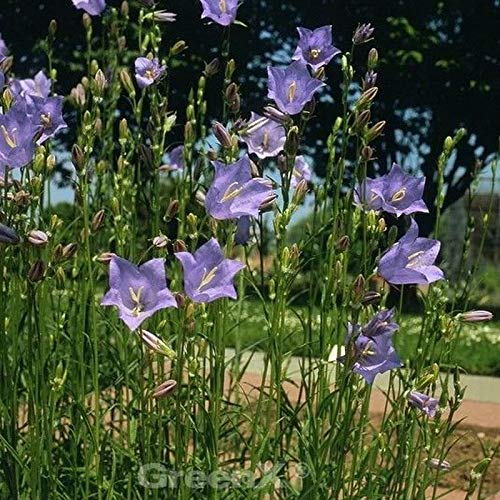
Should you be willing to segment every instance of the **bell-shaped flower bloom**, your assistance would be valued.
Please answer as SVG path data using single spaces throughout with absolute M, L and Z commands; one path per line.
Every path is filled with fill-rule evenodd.
M 185 291 L 189 298 L 195 302 L 208 303 L 220 298 L 225 297 L 236 299 L 237 295 L 233 282 L 234 276 L 246 266 L 239 261 L 225 258 L 219 244 L 216 239 L 212 238 L 195 252 L 194 255 L 188 252 L 179 252 L 175 253 L 176 258 L 181 262 L 184 272 L 184 283 Z
M 10 89 L 15 98 L 23 97 L 27 101 L 27 97 L 31 97 L 35 96 L 43 98 L 47 98 L 49 96 L 51 88 L 51 80 L 47 77 L 43 71 L 39 71 L 33 79 L 14 79 L 9 82 Z
M 102 13 L 106 6 L 105 0 L 72 0 L 74 6 L 78 9 L 82 9 L 90 15 L 93 16 L 97 16 Z
M 295 189 L 301 180 L 306 180 L 304 181 L 310 182 L 311 178 L 311 169 L 308 163 L 307 163 L 302 155 L 296 157 L 294 167 L 292 174 L 291 183 L 291 187 Z
M 263 178 L 252 178 L 250 159 L 247 154 L 238 161 L 229 166 L 217 161 L 212 162 L 215 169 L 215 177 L 205 197 L 205 206 L 208 214 L 218 220 L 234 219 L 247 215 L 254 217 L 258 216 L 260 206 L 265 202 L 269 201 L 275 197 L 271 182 Z
M 15 230 L 5 225 L 0 223 L 0 243 L 9 244 L 17 244 L 21 241 L 18 235 Z
M 412 220 L 411 225 L 406 234 L 397 242 L 380 258 L 378 269 L 378 273 L 388 282 L 392 284 L 428 284 L 443 279 L 444 275 L 441 269 L 434 265 L 436 259 L 440 249 L 440 242 L 436 240 L 426 238 L 418 237 L 419 228 L 416 222 Z
M 425 177 L 416 177 L 405 174 L 399 165 L 394 163 L 391 171 L 387 174 L 375 179 L 367 178 L 356 188 L 354 195 L 354 200 L 357 205 L 366 210 L 384 211 L 398 216 L 412 214 L 418 212 L 428 213 L 428 209 L 422 199 L 425 183 Z
M 294 115 L 300 113 L 304 107 L 313 97 L 315 92 L 325 85 L 323 82 L 310 76 L 309 72 L 303 62 L 296 61 L 285 68 L 268 67 L 268 97 L 275 102 L 279 110 L 290 115 Z
M 302 61 L 304 63 L 310 65 L 313 70 L 316 71 L 323 66 L 329 63 L 335 55 L 339 54 L 340 50 L 333 45 L 332 40 L 332 25 L 328 25 L 312 30 L 300 27 L 297 28 L 300 37 L 298 45 L 293 57 L 294 60 Z
M 11 168 L 22 168 L 32 160 L 34 153 L 34 136 L 37 130 L 27 113 L 24 103 L 17 103 L 5 114 L 0 116 L 0 165 L 7 166 Z
M 201 0 L 203 10 L 201 18 L 208 18 L 217 23 L 223 26 L 227 26 L 231 24 L 235 21 L 238 7 L 238 0 Z
M 339 358 L 340 363 L 350 362 L 352 371 L 360 375 L 365 379 L 367 383 L 372 383 L 376 375 L 403 366 L 396 352 L 392 343 L 392 334 L 400 327 L 392 321 L 394 314 L 394 309 L 382 311 L 375 315 L 370 322 L 363 326 L 357 324 L 348 326 L 348 334 L 346 340 L 346 345 L 350 354 Z
M 284 128 L 281 124 L 252 112 L 250 121 L 246 129 L 241 135 L 241 139 L 247 144 L 249 152 L 255 154 L 261 159 L 278 156 L 276 155 L 283 150 L 286 140 L 286 132 Z
M 55 136 L 61 130 L 68 127 L 62 116 L 63 97 L 58 96 L 43 98 L 34 95 L 27 104 L 27 111 L 32 120 L 33 125 L 41 135 L 37 141 L 38 146 L 48 139 Z
M 138 86 L 142 89 L 150 86 L 156 82 L 165 72 L 165 66 L 161 66 L 159 62 L 158 58 L 151 59 L 144 57 L 140 57 L 135 60 L 135 75 Z
M 417 391 L 412 391 L 408 394 L 407 398 L 410 403 L 431 418 L 435 416 L 437 411 L 439 407 L 439 402 L 437 399 Z
M 164 259 L 159 258 L 153 259 L 139 266 L 115 255 L 111 258 L 109 280 L 110 288 L 101 301 L 101 305 L 118 307 L 120 317 L 128 327 L 132 331 L 138 328 L 142 322 L 159 310 L 170 307 L 177 307 L 177 303 L 173 295 L 167 287 L 164 264 Z

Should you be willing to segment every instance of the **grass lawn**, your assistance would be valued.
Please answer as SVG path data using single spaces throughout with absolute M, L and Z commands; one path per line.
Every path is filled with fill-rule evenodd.
M 454 354 L 452 362 L 457 364 L 468 374 L 500 376 L 500 321 L 492 321 L 487 323 L 467 324 L 463 326 L 458 344 Z M 246 307 L 243 323 L 228 336 L 227 344 L 230 348 L 235 345 L 238 337 L 241 347 L 248 347 L 254 345 L 260 350 L 267 350 L 267 330 L 260 304 L 256 302 Z M 416 348 L 421 318 L 417 316 L 405 315 L 399 323 L 401 327 L 395 336 L 395 345 L 402 360 L 411 359 Z M 290 313 L 287 319 L 289 334 L 284 340 L 284 352 L 290 352 L 295 355 L 299 355 L 305 352 L 303 333 L 301 323 L 295 314 Z M 305 314 L 305 308 L 293 307 L 299 315 Z M 318 348 L 313 345 L 313 352 L 319 356 Z

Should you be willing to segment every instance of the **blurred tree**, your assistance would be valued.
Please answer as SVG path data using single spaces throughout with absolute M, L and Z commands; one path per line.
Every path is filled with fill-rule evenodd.
M 435 214 L 432 208 L 437 193 L 436 164 L 445 137 L 463 125 L 469 132 L 468 139 L 461 142 L 458 153 L 448 165 L 445 182 L 445 209 L 466 193 L 472 179 L 477 158 L 487 164 L 497 147 L 500 119 L 500 38 L 497 33 L 500 22 L 500 0 L 420 0 L 417 6 L 413 0 L 392 0 L 377 3 L 367 0 L 296 0 L 287 3 L 268 0 L 246 0 L 241 7 L 238 16 L 249 27 L 231 26 L 231 52 L 239 65 L 236 75 L 242 91 L 244 113 L 260 110 L 266 99 L 266 67 L 270 64 L 286 64 L 293 53 L 297 39 L 296 26 L 315 27 L 332 23 L 335 43 L 344 51 L 350 50 L 352 31 L 359 22 L 370 22 L 376 27 L 375 40 L 359 48 L 356 66 L 358 82 L 362 79 L 368 49 L 375 45 L 379 51 L 380 58 L 376 115 L 388 122 L 385 134 L 378 143 L 377 160 L 370 173 L 385 173 L 394 160 L 415 172 L 422 171 L 428 179 L 425 198 L 432 212 L 420 220 L 422 233 L 427 234 L 432 230 Z M 56 62 L 59 72 L 58 91 L 65 94 L 78 81 L 82 67 L 77 64 L 83 41 L 83 32 L 80 28 L 81 11 L 74 9 L 70 0 L 3 0 L 0 15 L 0 31 L 17 57 L 14 71 L 26 77 L 45 65 L 41 52 L 31 51 L 38 39 L 43 38 L 50 20 L 55 17 L 59 26 Z M 205 63 L 220 53 L 222 27 L 200 21 L 201 8 L 198 1 L 172 0 L 165 5 L 161 0 L 157 7 L 178 13 L 177 23 L 165 25 L 165 51 L 175 40 L 184 39 L 191 48 L 180 57 L 176 68 L 171 71 L 173 94 L 172 104 L 182 115 L 188 90 L 195 82 Z M 322 175 L 326 158 L 325 142 L 333 117 L 338 113 L 340 70 L 337 61 L 327 69 L 329 87 L 325 90 L 322 104 L 317 107 L 315 120 L 307 138 L 307 144 L 315 154 L 315 172 Z M 209 116 L 219 116 L 221 98 L 215 81 L 209 85 L 210 99 Z M 108 0 L 108 5 L 119 6 L 119 1 Z M 140 6 L 139 0 L 131 0 L 132 6 Z M 129 39 L 129 47 L 134 47 L 133 41 Z

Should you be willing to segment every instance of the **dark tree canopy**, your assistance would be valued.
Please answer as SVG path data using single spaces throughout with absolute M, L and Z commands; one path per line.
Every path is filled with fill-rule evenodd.
M 500 119 L 500 38 L 497 33 L 500 22 L 500 0 L 494 0 L 419 0 L 392 0 L 388 2 L 324 0 L 277 2 L 269 0 L 246 0 L 241 7 L 238 16 L 249 27 L 235 26 L 231 27 L 231 53 L 237 61 L 236 79 L 241 86 L 244 112 L 261 110 L 266 96 L 266 65 L 287 63 L 294 50 L 297 38 L 296 26 L 315 27 L 332 23 L 335 43 L 344 52 L 350 50 L 352 31 L 359 22 L 370 22 L 376 27 L 375 40 L 359 48 L 357 77 L 360 82 L 368 49 L 377 46 L 380 56 L 376 118 L 388 121 L 387 129 L 377 148 L 378 161 L 373 168 L 384 174 L 394 160 L 415 171 L 420 170 L 428 177 L 425 199 L 431 207 L 437 193 L 436 164 L 445 137 L 463 126 L 469 131 L 468 139 L 461 142 L 457 157 L 447 170 L 445 208 L 461 197 L 471 183 L 476 158 L 488 161 L 497 149 Z M 0 15 L 0 32 L 16 56 L 15 73 L 26 77 L 46 65 L 42 52 L 31 49 L 45 35 L 50 18 L 58 21 L 58 42 L 55 57 L 59 73 L 58 92 L 67 93 L 80 77 L 78 61 L 82 61 L 81 53 L 83 34 L 80 22 L 81 12 L 74 9 L 70 0 L 31 1 L 3 0 Z M 200 22 L 201 9 L 198 1 L 170 0 L 157 6 L 178 13 L 177 23 L 165 25 L 165 51 L 175 40 L 184 39 L 191 48 L 181 56 L 181 63 L 171 75 L 174 89 L 184 94 L 174 94 L 171 105 L 182 112 L 186 101 L 187 90 L 195 84 L 205 62 L 219 54 L 222 37 L 221 27 Z M 339 113 L 340 85 L 341 75 L 338 60 L 327 69 L 329 87 L 325 90 L 332 98 L 317 107 L 316 119 L 306 142 L 315 150 L 315 170 L 321 176 L 326 158 L 325 141 L 334 117 Z M 209 117 L 218 117 L 220 98 L 214 83 Z M 433 213 L 422 221 L 424 234 L 432 231 Z M 118 7 L 120 3 L 109 0 L 108 4 Z

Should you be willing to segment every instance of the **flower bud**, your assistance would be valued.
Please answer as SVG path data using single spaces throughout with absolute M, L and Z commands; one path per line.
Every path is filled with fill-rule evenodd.
M 48 31 L 51 36 L 54 37 L 57 31 L 57 23 L 55 19 L 52 19 L 49 24 L 49 26 Z
M 365 24 L 358 25 L 353 35 L 352 41 L 355 45 L 359 45 L 368 42 L 371 38 L 374 31 L 374 27 L 372 27 L 370 23 L 363 23 Z
M 475 310 L 462 313 L 457 316 L 460 321 L 465 322 L 475 322 L 488 321 L 492 319 L 494 315 L 490 312 L 485 310 Z
M 357 108 L 361 108 L 373 101 L 373 100 L 376 96 L 378 92 L 378 87 L 373 87 L 363 92 L 361 96 L 357 102 L 356 105 Z
M 181 293 L 175 293 L 174 295 L 178 308 L 181 309 L 184 307 L 185 303 L 185 296 Z
M 368 146 L 364 146 L 362 149 L 361 154 L 362 159 L 364 162 L 368 162 L 369 161 L 373 158 L 373 150 L 372 148 Z
M 128 93 L 131 98 L 135 96 L 135 89 L 131 78 L 130 75 L 126 69 L 122 69 L 122 70 L 119 75 L 121 83 L 125 91 Z
M 292 199 L 293 204 L 298 205 L 301 203 L 308 191 L 308 183 L 305 179 L 301 179 L 297 185 Z
M 94 215 L 92 219 L 91 226 L 93 232 L 97 232 L 102 226 L 105 218 L 105 213 L 104 209 L 102 209 L 97 212 Z
M 177 383 L 175 380 L 168 380 L 159 385 L 154 391 L 153 396 L 156 400 L 157 399 L 168 396 L 170 394 L 176 389 Z
M 367 126 L 369 122 L 371 117 L 371 113 L 369 109 L 365 109 L 360 113 L 356 116 L 353 127 L 356 130 L 361 131 Z
M 164 236 L 166 235 L 161 235 L 154 238 L 153 239 L 153 246 L 159 249 L 165 248 L 167 245 L 169 241 L 168 237 Z
M 71 243 L 63 247 L 62 252 L 62 258 L 66 260 L 68 260 L 74 256 L 79 246 L 75 243 Z
M 82 16 L 82 23 L 85 29 L 87 30 L 91 28 L 92 26 L 92 21 L 90 16 L 86 13 L 85 12 Z
M 172 12 L 169 12 L 165 10 L 158 10 L 153 13 L 153 17 L 155 21 L 160 22 L 166 23 L 169 22 L 175 22 L 177 14 Z
M 184 241 L 179 239 L 175 241 L 173 245 L 173 249 L 174 253 L 185 252 L 187 251 L 187 247 Z
M 348 235 L 343 235 L 345 236 L 340 237 L 336 244 L 336 248 L 339 252 L 343 252 L 347 250 L 349 248 L 350 244 L 350 239 Z
M 380 300 L 381 296 L 381 294 L 375 291 L 367 291 L 361 300 L 361 303 L 366 306 L 371 305 L 376 303 Z
M 215 58 L 207 64 L 205 66 L 204 75 L 208 78 L 215 76 L 220 70 L 221 64 L 219 58 Z
M 386 121 L 379 121 L 372 127 L 367 131 L 366 138 L 366 142 L 370 142 L 382 134 L 386 124 Z
M 32 230 L 28 233 L 27 237 L 28 241 L 33 245 L 38 246 L 44 246 L 48 243 L 49 239 L 48 235 L 44 231 L 38 230 Z
M 20 239 L 16 232 L 11 228 L 5 225 L 0 223 L 0 243 L 9 244 L 18 244 L 20 241 Z
M 85 157 L 83 151 L 79 145 L 78 144 L 74 144 L 71 151 L 72 155 L 72 162 L 75 167 L 76 171 L 82 171 L 85 165 Z
M 371 70 L 375 69 L 378 63 L 378 52 L 376 48 L 371 48 L 368 54 L 368 58 L 367 65 L 369 70 Z
M 356 278 L 353 283 L 353 292 L 356 298 L 360 300 L 364 293 L 366 282 L 364 277 L 360 273 Z
M 219 122 L 215 121 L 212 126 L 213 132 L 216 138 L 223 148 L 228 149 L 232 148 L 233 143 L 231 135 L 225 127 Z
M 179 207 L 179 200 L 174 199 L 170 201 L 169 205 L 166 212 L 165 217 L 167 221 L 173 219 L 176 215 L 178 211 Z
M 285 151 L 291 156 L 295 156 L 298 150 L 299 144 L 299 132 L 298 127 L 294 126 L 289 129 L 287 136 L 287 139 L 285 145 Z
M 98 69 L 96 73 L 94 79 L 95 87 L 96 91 L 97 89 L 98 95 L 102 95 L 107 87 L 108 83 L 106 78 L 102 70 Z
M 103 264 L 108 264 L 111 262 L 112 258 L 116 256 L 116 254 L 111 252 L 105 252 L 103 253 L 102 253 L 95 258 L 96 261 Z
M 268 118 L 281 124 L 288 122 L 290 120 L 289 116 L 280 111 L 276 108 L 272 106 L 265 106 L 263 112 L 264 116 Z
M 45 265 L 43 261 L 39 260 L 38 260 L 34 263 L 33 263 L 28 272 L 28 279 L 32 282 L 38 282 L 42 280 L 44 276 L 45 270 Z
M 51 173 L 53 170 L 56 164 L 56 159 L 55 155 L 51 153 L 51 154 L 48 155 L 46 159 L 46 169 L 48 173 Z
M 183 40 L 179 40 L 181 41 L 177 41 L 171 48 L 170 51 L 171 55 L 177 55 L 181 53 L 185 50 L 187 49 L 187 45 L 185 41 Z

